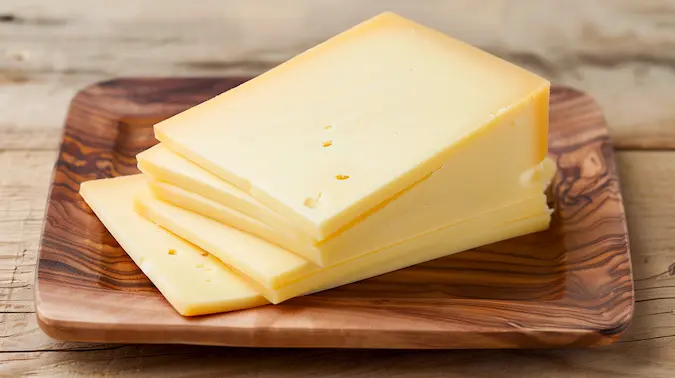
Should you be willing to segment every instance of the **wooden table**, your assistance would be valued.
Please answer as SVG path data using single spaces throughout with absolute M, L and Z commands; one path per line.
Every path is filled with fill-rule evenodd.
M 550 377 L 675 377 L 675 150 L 675 0 L 529 1 L 525 0 L 391 1 L 329 0 L 263 1 L 98 0 L 4 0 L 0 2 L 0 376 L 129 375 L 154 376 L 302 376 L 479 377 L 487 376 Z M 618 344 L 591 350 L 514 351 L 395 351 L 273 350 L 176 346 L 136 346 L 66 343 L 49 338 L 37 328 L 33 302 L 34 269 L 47 189 L 68 102 L 76 91 L 93 82 L 120 76 L 216 76 L 257 74 L 354 23 L 388 8 L 447 32 L 540 73 L 557 83 L 570 85 L 591 93 L 604 108 L 616 147 L 630 231 L 637 300 L 633 325 Z

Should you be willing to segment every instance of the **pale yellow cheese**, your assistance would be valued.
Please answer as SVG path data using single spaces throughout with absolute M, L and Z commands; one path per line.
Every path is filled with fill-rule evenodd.
M 139 175 L 109 179 L 105 179 L 85 182 L 81 184 L 80 193 L 85 200 L 120 245 L 170 303 L 180 314 L 188 316 L 230 311 L 258 306 L 268 303 L 258 292 L 220 261 L 203 250 L 163 229 L 136 213 L 133 204 L 135 196 L 143 192 L 147 192 L 145 179 Z
M 159 200 L 148 194 L 138 196 L 136 200 L 136 210 L 146 218 L 204 249 L 211 253 L 225 263 L 263 286 L 271 288 L 279 287 L 288 282 L 318 270 L 318 266 L 281 247 L 263 240 L 251 234 L 209 218 Z
M 498 217 L 490 220 L 483 216 L 462 223 L 458 225 L 434 232 L 389 248 L 354 259 L 323 270 L 275 290 L 271 290 L 251 282 L 269 301 L 275 304 L 303 294 L 318 292 L 383 274 L 420 263 L 474 248 L 487 244 L 547 229 L 550 222 L 550 217 L 548 213 L 517 220 L 513 220 L 498 224 L 493 223 Z
M 150 176 L 148 180 L 148 185 L 154 197 L 213 219 L 251 234 L 271 243 L 278 245 L 301 256 L 319 256 L 320 251 L 312 242 L 305 237 L 299 237 L 286 231 L 277 229 L 266 224 L 261 221 L 242 212 L 223 205 L 213 200 L 165 182 L 154 179 Z
M 403 240 L 526 197 L 518 179 L 541 163 L 547 151 L 548 82 L 540 77 L 478 49 L 388 12 L 361 24 L 337 36 L 242 85 L 156 125 L 155 136 L 167 146 L 249 194 L 318 242 L 367 220 L 367 213 L 387 220 L 374 219 L 352 236 L 372 245 L 389 245 L 404 230 Z M 324 267 L 344 259 L 322 255 Z M 387 211 L 383 205 L 395 197 L 398 205 Z M 496 186 L 505 194 L 493 196 Z M 380 228 L 374 236 L 372 227 Z
M 321 266 L 329 266 L 418 236 L 459 222 L 523 200 L 539 198 L 539 208 L 545 209 L 545 197 L 542 192 L 555 172 L 555 164 L 547 159 L 527 175 L 520 173 L 507 180 L 499 162 L 519 140 L 512 126 L 506 125 L 495 129 L 489 138 L 478 138 L 472 148 L 459 149 L 456 153 L 457 159 L 452 160 L 428 179 L 386 203 L 382 208 L 336 236 L 317 242 L 297 228 L 291 231 L 289 222 L 280 217 L 262 216 L 268 223 L 254 217 L 273 212 L 248 194 L 161 145 L 157 145 L 138 156 L 140 170 L 167 182 L 150 181 L 155 197 L 246 231 L 287 249 Z M 497 191 L 492 181 L 496 176 L 502 183 Z M 448 195 L 462 200 L 458 201 L 447 200 Z
M 299 237 L 303 237 L 306 233 L 297 231 L 295 226 L 256 199 L 246 192 L 202 168 L 185 158 L 170 150 L 160 143 L 144 151 L 137 155 L 138 165 L 140 170 L 150 176 L 176 185 L 184 189 L 221 202 L 228 205 L 232 209 L 249 215 L 274 228 L 282 230 L 286 233 L 292 233 Z
M 360 235 L 351 239 L 341 238 L 329 239 L 318 245 L 306 240 L 271 227 L 248 215 L 230 208 L 216 201 L 165 182 L 152 179 L 148 180 L 151 191 L 156 198 L 252 234 L 315 262 L 307 256 L 316 258 L 322 255 L 348 257 L 328 266 L 330 266 L 413 238 L 404 239 L 395 235 L 389 244 L 375 244 L 367 235 Z M 526 202 L 530 207 L 522 208 L 524 212 L 521 216 L 527 216 L 537 213 L 546 213 L 548 209 L 545 196 L 542 192 L 544 188 L 544 182 L 548 183 L 554 171 L 552 162 L 548 161 L 545 165 L 544 173 L 536 178 L 542 181 L 539 187 Z M 446 228 L 461 222 L 456 220 L 440 228 Z M 351 235 L 351 230 L 360 230 L 359 224 L 344 234 Z M 386 233 L 388 225 L 384 225 L 381 229 Z M 475 216 L 483 215 L 489 212 L 473 215 Z
M 282 248 L 266 242 L 252 235 L 180 207 L 172 205 L 149 196 L 139 196 L 136 201 L 137 211 L 150 220 L 208 251 L 249 279 L 270 301 L 278 302 L 278 296 L 270 295 L 295 281 L 300 281 L 309 276 L 340 267 L 339 274 L 330 279 L 319 278 L 319 283 L 310 285 L 312 289 L 333 285 L 339 275 L 351 277 L 361 271 L 385 273 L 389 271 L 461 251 L 464 244 L 458 244 L 457 238 L 464 238 L 475 242 L 472 247 L 495 241 L 491 233 L 491 227 L 514 222 L 519 219 L 526 218 L 549 219 L 550 210 L 538 198 L 527 200 L 419 237 L 414 239 L 355 258 L 332 267 L 321 268 Z M 222 210 L 219 203 L 202 197 L 203 206 L 214 206 L 215 211 Z M 305 292 L 295 290 L 290 292 L 294 297 Z M 542 221 L 537 225 L 549 224 Z M 298 287 L 306 288 L 306 283 Z M 517 232 L 525 232 L 522 228 Z

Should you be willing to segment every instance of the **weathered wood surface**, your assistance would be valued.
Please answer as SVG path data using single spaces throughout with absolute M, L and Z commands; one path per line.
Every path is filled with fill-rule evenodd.
M 3 0 L 0 4 L 0 84 L 3 88 L 0 103 L 3 127 L 37 129 L 59 128 L 55 120 L 64 116 L 67 103 L 76 90 L 98 79 L 123 76 L 250 75 L 263 71 L 357 22 L 389 8 L 539 72 L 557 83 L 576 87 L 594 96 L 606 110 L 608 120 L 616 145 L 634 147 L 675 146 L 675 109 L 672 105 L 675 79 L 675 3 L 671 0 L 538 0 L 453 0 L 406 1 L 316 0 L 207 0 L 196 2 L 169 0 L 118 0 L 113 3 L 103 0 Z
M 64 343 L 46 337 L 37 327 L 32 305 L 35 260 L 49 178 L 68 102 L 76 91 L 93 82 L 119 76 L 216 76 L 258 73 L 352 23 L 386 8 L 408 15 L 540 72 L 559 83 L 575 86 L 594 95 L 605 109 L 612 134 L 619 149 L 672 149 L 675 145 L 675 0 L 480 1 L 360 1 L 356 0 L 234 1 L 120 0 L 113 2 L 86 0 L 4 0 L 0 4 L 0 239 L 0 376 L 136 375 L 155 376 L 219 376 L 224 374 L 258 376 L 435 376 L 656 377 L 672 377 L 675 370 L 675 186 L 675 151 L 619 151 L 618 162 L 630 230 L 637 299 L 634 322 L 619 344 L 592 350 L 489 352 L 280 351 L 164 346 L 111 346 Z

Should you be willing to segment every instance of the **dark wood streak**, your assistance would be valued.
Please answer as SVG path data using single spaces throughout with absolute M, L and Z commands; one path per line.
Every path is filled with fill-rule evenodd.
M 78 195 L 79 183 L 90 179 L 137 173 L 135 155 L 155 143 L 151 125 L 245 81 L 241 79 L 123 79 L 96 84 L 79 93 L 72 102 L 52 186 L 40 251 L 37 293 L 38 318 L 43 329 L 53 337 L 85 341 L 197 343 L 223 345 L 323 347 L 436 348 L 482 348 L 584 346 L 611 343 L 625 330 L 633 312 L 633 286 L 626 226 L 612 146 L 601 111 L 588 96 L 567 88 L 553 88 L 551 99 L 550 153 L 556 158 L 559 170 L 549 191 L 555 211 L 550 230 L 493 244 L 310 296 L 295 298 L 277 306 L 267 306 L 246 311 L 189 319 L 178 316 L 113 239 Z M 154 327 L 143 326 L 150 318 Z

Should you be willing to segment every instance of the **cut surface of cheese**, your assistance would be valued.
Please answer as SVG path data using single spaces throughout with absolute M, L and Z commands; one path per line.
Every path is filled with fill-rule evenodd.
M 539 208 L 545 209 L 546 203 L 543 191 L 555 172 L 555 163 L 548 159 L 529 171 L 529 175 L 511 173 L 511 177 L 504 177 L 499 160 L 503 160 L 510 146 L 518 143 L 517 134 L 506 132 L 514 126 L 507 125 L 496 129 L 490 138 L 479 138 L 474 148 L 460 149 L 456 154 L 458 159 L 451 161 L 425 181 L 393 198 L 375 212 L 334 237 L 318 242 L 298 229 L 288 231 L 292 226 L 282 218 L 264 217 L 270 224 L 254 218 L 258 214 L 268 214 L 273 212 L 251 196 L 160 144 L 139 155 L 140 170 L 163 181 L 150 180 L 150 185 L 155 197 L 248 232 L 287 249 L 321 266 L 331 266 L 350 259 L 424 234 L 526 199 L 540 198 Z M 449 196 L 456 197 L 458 201 L 447 200 Z M 499 190 L 493 190 L 499 184 Z
M 253 217 L 235 209 L 223 205 L 211 199 L 170 184 L 149 177 L 148 185 L 154 197 L 177 206 L 205 216 L 253 235 L 297 254 L 316 264 L 320 263 L 320 249 L 314 246 L 313 242 L 306 237 L 300 236 L 272 227 Z
M 403 239 L 399 236 L 395 235 L 388 244 L 376 244 L 363 233 L 349 239 L 350 231 L 346 232 L 344 237 L 327 240 L 317 245 L 303 238 L 298 238 L 269 226 L 250 216 L 230 208 L 214 200 L 161 181 L 149 179 L 148 183 L 153 196 L 160 200 L 247 232 L 286 249 L 303 257 L 311 256 L 315 259 L 324 256 L 348 257 L 327 266 L 332 266 L 340 263 L 414 238 Z M 519 207 L 523 214 L 511 214 L 512 218 L 529 216 L 533 214 L 545 214 L 548 210 L 542 184 L 538 192 L 533 192 L 531 198 L 521 201 L 526 204 Z M 548 182 L 554 170 L 550 164 L 546 164 L 546 174 L 538 177 Z M 450 227 L 461 222 L 456 220 L 437 229 Z M 488 214 L 492 211 L 474 215 L 474 217 Z M 385 225 L 381 230 L 386 231 Z M 357 224 L 354 230 L 359 229 Z M 307 258 L 313 262 L 317 261 Z
M 257 291 L 219 260 L 196 246 L 174 235 L 139 215 L 134 209 L 134 198 L 139 194 L 147 191 L 146 179 L 139 175 L 108 179 L 95 180 L 82 183 L 80 190 L 82 196 L 104 225 L 127 253 L 175 309 L 181 314 L 187 316 L 199 315 L 243 309 L 262 305 L 268 303 Z
M 154 134 L 165 145 L 247 193 L 314 239 L 320 242 L 384 210 L 384 203 L 425 184 L 427 188 L 410 197 L 416 207 L 425 195 L 430 199 L 429 208 L 435 208 L 438 194 L 445 195 L 445 203 L 461 221 L 460 210 L 481 203 L 461 198 L 461 192 L 490 196 L 486 183 L 496 183 L 507 191 L 520 191 L 516 179 L 542 162 L 547 152 L 548 81 L 499 58 L 391 13 L 385 13 L 363 23 L 319 45 L 254 79 L 156 125 Z M 400 217 L 390 224 L 405 223 L 410 236 L 419 231 L 428 232 L 449 222 L 444 218 L 435 226 L 411 218 L 427 216 L 416 212 L 407 220 L 404 208 L 397 205 L 394 211 Z M 495 133 L 507 138 L 494 153 L 475 146 L 479 139 L 497 139 Z M 483 164 L 483 158 L 467 161 L 459 155 L 482 155 L 497 164 L 484 172 L 473 166 Z M 452 181 L 452 187 L 440 186 L 429 181 Z M 420 231 L 407 227 L 419 224 Z
M 425 235 L 353 259 L 330 267 L 321 268 L 280 247 L 264 242 L 254 236 L 183 208 L 166 203 L 151 196 L 139 196 L 136 201 L 137 211 L 155 223 L 201 247 L 214 255 L 249 279 L 252 285 L 274 303 L 287 299 L 286 295 L 295 296 L 332 284 L 339 276 L 354 277 L 355 272 L 363 271 L 383 273 L 466 249 L 458 240 L 472 240 L 472 247 L 495 241 L 490 227 L 511 223 L 522 218 L 550 218 L 550 210 L 538 198 L 527 200 Z M 293 289 L 280 296 L 272 293 L 279 293 L 285 286 L 301 281 L 310 276 L 322 276 L 324 271 L 333 271 L 340 266 L 332 279 L 318 278 L 319 282 L 309 281 L 295 285 Z M 382 265 L 384 270 L 369 265 Z M 524 233 L 530 228 L 517 230 Z M 536 224 L 543 227 L 543 221 Z M 206 201 L 217 202 L 202 198 Z
M 175 185 L 184 189 L 221 202 L 226 204 L 234 210 L 238 210 L 255 218 L 266 224 L 289 233 L 294 233 L 301 237 L 306 234 L 302 232 L 297 232 L 296 227 L 246 192 L 213 174 L 167 148 L 161 143 L 137 154 L 138 168 L 147 175 Z
M 142 215 L 148 219 L 209 252 L 240 273 L 250 278 L 262 286 L 273 288 L 279 287 L 288 282 L 318 270 L 318 266 L 281 247 L 266 241 L 251 234 L 212 219 L 156 199 L 150 194 L 136 196 L 136 210 Z

